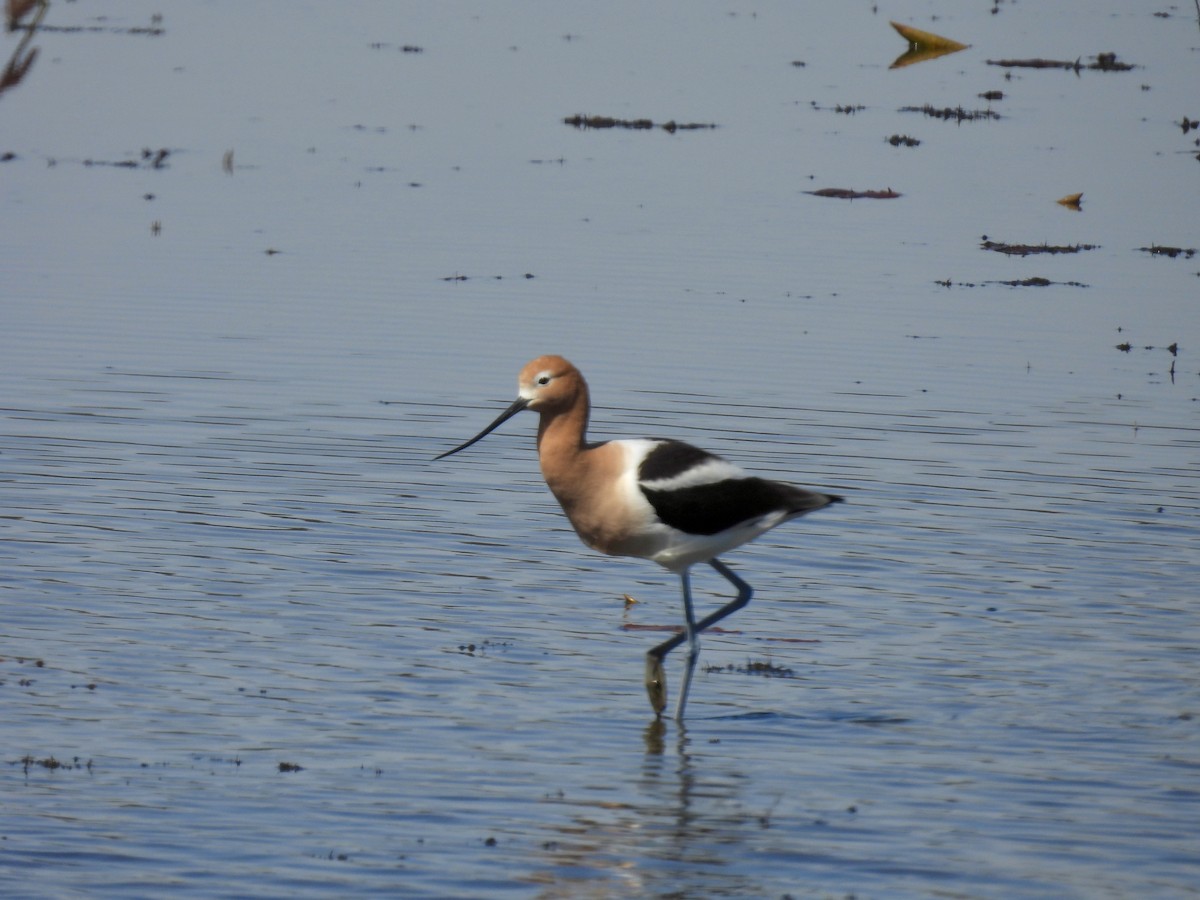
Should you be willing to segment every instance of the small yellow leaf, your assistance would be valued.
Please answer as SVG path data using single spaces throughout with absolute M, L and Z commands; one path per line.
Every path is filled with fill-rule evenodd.
M 1083 193 L 1081 192 L 1065 196 L 1056 201 L 1059 204 L 1074 210 L 1080 210 Z
M 955 51 L 965 49 L 969 46 L 933 33 L 918 29 L 892 21 L 891 26 L 916 49 Z

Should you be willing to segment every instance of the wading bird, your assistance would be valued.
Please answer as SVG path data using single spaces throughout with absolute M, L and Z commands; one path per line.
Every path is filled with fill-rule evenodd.
M 474 444 L 525 408 L 540 413 L 537 445 L 542 475 L 582 541 L 600 553 L 649 559 L 681 576 L 685 621 L 683 630 L 647 652 L 644 682 L 654 711 L 661 716 L 667 697 L 663 657 L 681 643 L 688 643 L 688 657 L 674 717 L 681 721 L 699 649 L 698 634 L 750 602 L 752 588 L 716 557 L 785 522 L 843 500 L 839 497 L 749 475 L 726 460 L 681 441 L 665 439 L 625 439 L 590 443 L 585 436 L 591 407 L 587 385 L 577 368 L 561 356 L 548 355 L 530 361 L 519 373 L 517 399 L 477 436 L 435 458 L 440 460 Z M 736 598 L 697 622 L 694 616 L 689 571 L 698 562 L 706 562 L 736 588 Z

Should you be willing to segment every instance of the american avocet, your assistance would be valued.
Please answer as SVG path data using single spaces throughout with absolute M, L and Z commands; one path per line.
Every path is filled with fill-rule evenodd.
M 537 445 L 543 477 L 583 542 L 601 553 L 650 559 L 681 576 L 685 629 L 647 652 L 645 682 L 652 707 L 660 716 L 667 703 L 663 659 L 670 650 L 687 641 L 688 655 L 675 718 L 682 719 L 699 647 L 698 634 L 748 603 L 753 589 L 716 557 L 787 521 L 843 500 L 839 497 L 751 476 L 727 461 L 684 442 L 664 439 L 625 439 L 590 444 L 585 437 L 590 410 L 588 386 L 578 369 L 562 357 L 550 355 L 531 360 L 518 375 L 518 397 L 497 419 L 471 439 L 435 458 L 439 460 L 473 445 L 517 413 L 528 408 L 540 414 Z M 689 567 L 705 561 L 736 588 L 735 599 L 697 622 L 690 592 Z

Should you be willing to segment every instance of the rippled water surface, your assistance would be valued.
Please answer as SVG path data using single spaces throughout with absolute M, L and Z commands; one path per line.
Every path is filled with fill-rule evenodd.
M 40 31 L 2 36 L 25 78 L 0 94 L 0 872 L 0 894 L 43 897 L 1185 897 L 1200 894 L 1200 622 L 1200 275 L 1196 130 L 1200 31 L 1192 8 L 1093 4 L 1087 15 L 1004 1 L 873 10 L 868 4 L 233 4 L 50 3 Z M 705 640 L 685 726 L 654 721 L 641 686 L 643 653 L 682 618 L 674 577 L 643 561 L 600 558 L 579 544 L 539 478 L 529 415 L 451 460 L 430 460 L 483 427 L 511 399 L 519 365 L 545 351 L 570 356 L 591 380 L 594 437 L 678 435 L 768 475 L 844 494 L 850 502 L 779 530 L 726 558 L 756 589 L 754 602 Z M 953 56 L 889 69 L 905 47 L 889 17 L 972 44 Z M 1106 51 L 1137 67 L 1125 72 L 997 67 L 988 59 L 1093 59 Z M 718 126 L 694 130 L 572 129 L 562 120 L 577 113 Z M 958 123 L 900 110 L 925 104 L 1001 114 Z M 1095 249 L 1021 256 L 981 248 L 988 241 Z M 803 193 L 828 187 L 896 191 L 900 198 L 840 200 Z M 728 586 L 703 566 L 693 580 L 706 610 Z M 1082 190 L 1081 212 L 1054 202 Z

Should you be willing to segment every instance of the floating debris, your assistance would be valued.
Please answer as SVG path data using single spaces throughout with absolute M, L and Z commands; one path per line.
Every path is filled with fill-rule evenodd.
M 818 190 L 806 191 L 802 192 L 816 196 L 843 199 L 858 199 L 862 198 L 873 199 L 894 199 L 903 195 L 889 188 L 883 191 L 878 190 L 858 191 L 850 189 L 834 188 L 824 188 Z
M 749 661 L 744 665 L 731 664 L 721 665 L 706 664 L 703 671 L 707 674 L 722 673 L 732 673 L 763 676 L 768 677 L 795 678 L 795 671 L 788 667 L 774 664 L 769 661 Z
M 955 287 L 975 288 L 984 285 L 999 285 L 1011 287 L 1041 287 L 1054 285 L 1087 288 L 1087 284 L 1075 281 L 1057 282 L 1038 276 L 1024 279 L 1012 280 L 991 280 L 980 283 L 968 282 L 955 282 L 949 279 L 934 281 L 937 285 L 948 288 Z
M 1153 246 L 1137 248 L 1141 251 L 1157 256 L 1165 256 L 1171 258 L 1175 258 L 1181 255 L 1190 259 L 1196 254 L 1197 250 L 1194 248 L 1185 248 L 1155 245 L 1151 245 Z
M 830 111 L 841 114 L 851 115 L 864 110 L 868 107 L 861 104 L 837 104 L 831 107 L 822 107 L 815 101 L 811 101 L 810 105 L 812 109 L 819 111 Z
M 27 74 L 38 57 L 39 48 L 29 46 L 40 26 L 48 8 L 48 0 L 6 0 L 6 25 L 8 33 L 24 28 L 25 33 L 18 43 L 6 65 L 0 72 L 0 94 L 20 84 Z M 23 21 L 36 9 L 36 14 L 27 22 Z
M 280 762 L 278 765 L 278 769 L 281 773 L 296 772 L 302 771 L 303 767 L 299 764 L 288 762 Z
M 17 761 L 22 767 L 27 776 L 32 767 L 40 767 L 51 771 L 62 770 L 85 769 L 89 771 L 93 770 L 93 761 L 89 759 L 85 761 L 78 757 L 72 757 L 71 761 L 62 761 L 51 755 L 40 759 L 28 754 Z
M 1159 348 L 1153 345 L 1145 345 L 1142 349 L 1148 351 L 1153 351 L 1159 349 L 1164 349 L 1168 351 L 1173 358 L 1178 356 L 1179 347 L 1178 342 L 1174 342 L 1164 348 Z M 1131 352 L 1133 346 L 1131 342 L 1127 341 L 1114 346 L 1119 351 L 1127 353 Z
M 1038 254 L 1058 254 L 1077 253 L 1083 251 L 1097 249 L 1098 245 L 1085 244 L 1067 245 L 1051 245 L 1043 243 L 1039 245 L 1025 244 L 1011 244 L 989 240 L 985 234 L 979 248 L 1011 255 L 1024 256 Z
M 486 639 L 477 644 L 473 642 L 458 645 L 457 649 L 460 654 L 471 656 L 483 656 L 490 652 L 499 651 L 505 651 L 513 647 L 512 642 L 506 641 L 497 641 Z
M 605 116 L 592 116 L 579 114 L 564 118 L 564 123 L 579 129 L 597 129 L 620 128 L 635 130 L 650 130 L 658 127 L 669 133 L 686 130 L 698 130 L 715 129 L 719 127 L 714 123 L 682 123 L 672 120 L 658 125 L 648 118 L 628 120 Z
M 979 94 L 977 96 L 990 102 L 993 101 L 999 101 L 1004 99 L 1004 95 L 1002 91 L 998 90 L 990 90 Z
M 915 147 L 920 145 L 921 141 L 906 135 L 894 134 L 884 140 L 888 143 L 895 147 L 901 146 L 910 147 Z
M 918 112 L 932 118 L 937 118 L 949 121 L 953 120 L 957 122 L 972 121 L 979 119 L 1001 119 L 1000 115 L 991 109 L 981 110 L 967 110 L 960 106 L 955 108 L 948 107 L 939 109 L 927 104 L 920 107 L 908 106 L 900 108 L 899 112 Z
M 969 45 L 929 32 L 891 21 L 889 24 L 903 37 L 909 42 L 909 49 L 892 63 L 890 67 L 894 69 L 933 59 L 952 53 L 967 49 Z
M 444 276 L 439 279 L 445 282 L 464 282 L 470 280 L 471 276 L 460 274 L 456 274 L 448 276 Z M 505 276 L 501 275 L 494 275 L 492 276 L 486 276 L 487 279 L 495 281 L 503 280 Z M 535 275 L 527 272 L 518 277 L 528 280 L 535 279 Z
M 97 166 L 102 166 L 133 169 L 138 168 L 163 169 L 167 167 L 166 161 L 172 152 L 166 148 L 161 148 L 156 151 L 146 148 L 141 151 L 140 160 L 126 160 L 114 161 L 87 159 L 83 160 L 83 165 L 88 167 Z
M 40 21 L 40 16 L 44 14 L 48 5 L 47 0 L 7 0 L 5 7 L 6 25 L 6 30 L 10 32 L 15 31 L 25 17 L 36 8 L 40 7 L 38 21 Z
M 903 37 L 908 40 L 912 48 L 941 49 L 948 51 L 967 49 L 969 45 L 929 32 L 892 21 L 888 23 Z
M 1056 282 L 1040 276 L 1029 277 L 1029 278 L 1014 280 L 1003 280 L 995 282 L 985 282 L 988 283 L 995 283 L 1006 286 L 1015 287 L 1041 287 L 1055 285 L 1078 287 L 1088 287 L 1083 283 L 1074 281 L 1062 282 Z
M 1138 67 L 1135 65 L 1119 61 L 1115 52 L 1109 52 L 1096 55 L 1092 63 L 1084 65 L 1079 57 L 1073 61 L 1052 60 L 1039 58 L 1027 59 L 1014 59 L 986 60 L 988 65 L 1010 68 L 1032 68 L 1039 69 L 1054 68 L 1078 72 L 1085 70 L 1112 72 L 1117 71 L 1129 71 Z
M 1080 192 L 1062 197 L 1055 202 L 1058 204 L 1076 211 L 1081 211 L 1081 205 L 1083 194 L 1084 193 Z
M 655 128 L 654 121 L 647 119 L 623 120 L 605 116 L 587 116 L 578 114 L 574 116 L 564 118 L 564 123 L 579 129 L 585 129 L 623 128 L 637 130 L 649 130 Z
M 158 37 L 163 35 L 167 32 L 161 25 L 161 18 L 156 16 L 151 26 L 135 26 L 131 27 L 121 26 L 89 25 L 53 25 L 41 24 L 35 29 L 41 33 L 76 34 L 97 34 L 104 33 L 118 35 L 145 36 Z M 30 28 L 25 25 L 19 25 L 16 30 L 22 30 Z
M 991 65 L 1012 68 L 1016 67 L 1031 68 L 1048 68 L 1079 69 L 1083 67 L 1079 59 L 1073 62 L 1035 58 L 1033 59 L 1013 59 L 987 60 L 986 64 Z
M 1115 52 L 1104 53 L 1098 54 L 1093 64 L 1089 65 L 1089 69 L 1100 71 L 1129 71 L 1135 69 L 1135 65 L 1119 61 Z

